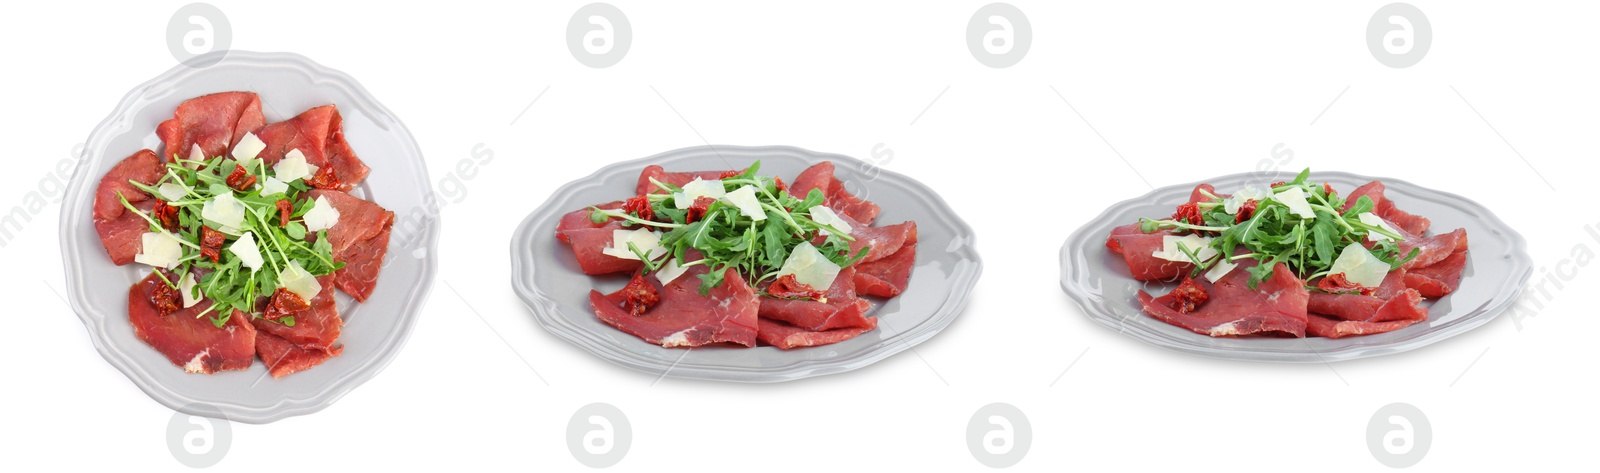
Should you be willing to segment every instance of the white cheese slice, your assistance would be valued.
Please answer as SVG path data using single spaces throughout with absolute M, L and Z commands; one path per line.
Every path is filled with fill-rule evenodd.
M 817 223 L 831 228 L 838 231 L 842 234 L 847 235 L 854 231 L 851 225 L 843 219 L 834 211 L 830 208 L 822 205 L 817 205 L 810 209 L 810 218 Z M 824 229 L 819 232 L 825 236 L 831 234 L 830 230 Z
M 286 183 L 274 177 L 269 176 L 264 180 L 259 194 L 264 197 L 276 194 L 284 194 L 288 191 L 289 187 Z
M 1228 215 L 1236 215 L 1245 203 L 1251 200 L 1264 200 L 1273 197 L 1271 192 L 1251 187 L 1245 187 L 1224 200 L 1224 209 Z
M 838 265 L 829 260 L 809 242 L 803 242 L 790 253 L 778 272 L 776 276 L 794 275 L 796 282 L 807 285 L 818 291 L 827 291 L 832 285 L 841 269 Z
M 1235 269 L 1238 265 L 1234 263 L 1228 258 L 1224 258 L 1219 261 L 1209 270 L 1205 273 L 1204 277 L 1210 282 L 1215 283 Z
M 252 232 L 245 232 L 228 248 L 230 252 L 240 259 L 242 265 L 253 270 L 259 269 L 264 264 L 264 259 L 261 254 L 255 240 Z
M 312 177 L 317 172 L 318 167 L 308 163 L 303 153 L 297 149 L 291 149 L 273 168 L 273 172 L 278 179 L 286 183 L 293 182 L 294 180 Z
M 218 195 L 212 199 L 205 202 L 202 207 L 201 215 L 204 219 L 209 220 L 226 228 L 238 228 L 243 222 L 246 216 L 246 207 L 240 202 L 230 192 Z
M 247 132 L 233 149 L 231 154 L 233 158 L 241 164 L 248 167 L 249 163 L 253 160 L 266 148 L 266 144 L 254 134 Z
M 188 188 L 184 185 L 173 182 L 164 182 L 157 189 L 164 201 L 171 202 L 180 200 L 187 196 Z
M 756 196 L 756 188 L 750 185 L 745 185 L 732 192 L 725 193 L 723 200 L 733 205 L 740 210 L 741 214 L 752 219 L 754 221 L 764 221 L 767 217 L 765 211 L 761 206 L 759 199 Z
M 707 197 L 715 199 L 721 199 L 727 194 L 721 180 L 704 180 L 696 178 L 682 187 L 682 192 L 674 193 L 674 206 L 679 209 L 688 209 L 700 197 Z
M 1152 253 L 1153 257 L 1176 262 L 1191 263 L 1195 262 L 1179 247 L 1180 242 L 1190 252 L 1194 252 L 1200 261 L 1206 261 L 1217 255 L 1217 251 L 1209 246 L 1210 238 L 1202 237 L 1191 233 L 1183 236 L 1163 235 L 1163 248 Z
M 191 148 L 188 160 L 193 162 L 184 163 L 185 167 L 192 169 L 196 169 L 203 163 L 207 161 L 207 158 L 199 145 L 196 142 Z
M 1384 219 L 1369 212 L 1365 212 L 1358 215 L 1359 221 L 1366 224 L 1379 227 L 1394 233 L 1399 234 L 1397 230 L 1388 224 Z M 1378 232 L 1369 232 L 1367 236 L 1368 241 L 1379 242 L 1384 242 L 1393 241 L 1393 238 Z
M 688 268 L 682 267 L 677 264 L 677 258 L 668 258 L 664 264 L 658 269 L 655 275 L 659 282 L 664 286 L 671 283 L 682 275 L 687 272 Z
M 159 232 L 148 232 L 141 235 L 141 250 L 134 258 L 136 262 L 156 267 L 169 269 L 176 266 L 182 255 L 182 251 L 179 241 L 170 234 Z
M 193 272 L 187 272 L 180 280 L 178 284 L 183 303 L 183 308 L 189 308 L 199 303 L 204 297 L 203 292 L 198 296 L 194 295 L 195 292 L 199 292 L 195 289 L 197 282 Z
M 1390 270 L 1390 265 L 1382 261 L 1365 248 L 1357 244 L 1352 244 L 1345 247 L 1330 268 L 1330 275 L 1344 273 L 1346 280 L 1365 287 L 1377 288 Z
M 326 196 L 318 196 L 313 205 L 302 217 L 305 225 L 308 231 L 313 232 L 319 231 L 331 228 L 337 224 L 340 217 L 340 213 L 331 203 L 327 202 Z
M 319 294 L 322 288 L 316 278 L 295 261 L 290 261 L 287 267 L 282 269 L 278 275 L 279 286 L 297 295 L 306 301 L 310 301 Z
M 1307 200 L 1307 196 L 1301 188 L 1294 187 L 1287 190 L 1277 193 L 1274 198 L 1288 207 L 1292 213 L 1304 219 L 1313 219 L 1317 216 Z
M 652 261 L 659 257 L 667 252 L 666 248 L 659 245 L 660 239 L 660 234 L 645 228 L 640 228 L 633 230 L 613 230 L 613 246 L 602 249 L 602 253 L 621 259 L 639 260 L 638 256 L 627 246 L 630 242 L 648 257 Z

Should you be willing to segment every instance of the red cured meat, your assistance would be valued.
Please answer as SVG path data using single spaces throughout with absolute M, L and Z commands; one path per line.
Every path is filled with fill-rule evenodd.
M 258 334 L 256 345 L 259 356 L 267 366 L 269 372 L 275 379 L 305 370 L 320 364 L 331 358 L 342 353 L 343 346 L 339 345 L 328 349 L 303 348 L 275 335 L 263 332 Z
M 1431 266 L 1449 257 L 1453 254 L 1466 251 L 1468 246 L 1468 239 L 1465 230 L 1459 228 L 1449 233 L 1435 235 L 1431 237 L 1407 239 L 1398 243 L 1397 247 L 1401 256 L 1409 254 L 1414 248 L 1419 250 L 1418 256 L 1402 265 L 1408 269 L 1413 269 Z
M 1196 279 L 1207 291 L 1210 299 L 1195 311 L 1181 314 L 1170 306 L 1174 295 L 1170 294 L 1157 298 L 1140 289 L 1138 296 L 1145 311 L 1158 319 L 1195 332 L 1212 336 L 1263 335 L 1290 335 L 1303 338 L 1306 325 L 1308 292 L 1303 283 L 1283 264 L 1275 265 L 1273 275 L 1259 284 L 1255 291 L 1248 288 L 1249 272 L 1244 270 L 1257 264 L 1252 258 L 1240 263 L 1238 267 L 1213 284 Z
M 866 319 L 869 325 L 862 327 L 837 329 L 818 332 L 810 331 L 791 325 L 763 318 L 758 320 L 758 339 L 763 343 L 785 350 L 800 347 L 806 347 L 826 345 L 851 339 L 877 327 L 877 317 L 870 317 Z
M 246 133 L 256 130 L 265 124 L 259 97 L 253 92 L 222 92 L 190 99 L 179 105 L 174 113 L 174 117 L 158 125 L 156 131 L 164 144 L 165 159 L 175 155 L 184 159 L 190 159 L 193 145 L 198 145 L 207 160 L 221 156 L 229 156 L 232 149 Z
M 866 256 L 857 263 L 870 263 L 893 255 L 909 242 L 915 243 L 917 236 L 917 228 L 914 221 L 908 221 L 898 224 L 881 227 L 873 227 L 866 223 L 862 223 L 847 215 L 840 214 L 840 218 L 848 223 L 851 227 L 851 235 L 855 240 L 848 242 L 850 255 L 854 255 L 864 248 L 871 248 Z M 824 240 L 819 237 L 818 242 Z
M 328 275 L 316 278 L 323 290 L 309 301 L 310 307 L 293 314 L 295 325 L 291 326 L 261 318 L 254 318 L 251 323 L 263 334 L 271 334 L 303 348 L 314 349 L 328 349 L 334 346 L 339 336 L 343 322 L 338 315 L 333 288 L 334 276 Z
M 710 271 L 705 265 L 695 265 L 663 288 L 652 274 L 643 279 L 657 286 L 660 302 L 640 316 L 632 315 L 622 308 L 622 290 L 608 295 L 591 290 L 590 302 L 597 315 L 603 322 L 655 344 L 667 347 L 692 347 L 718 343 L 732 343 L 750 347 L 756 343 L 759 296 L 734 269 L 726 269 L 724 282 L 710 291 L 708 296 L 699 295 L 699 276 Z M 697 252 L 691 250 L 684 256 L 691 261 L 701 258 Z
M 570 244 L 570 236 L 571 232 L 607 227 L 611 222 L 620 222 L 620 219 L 605 219 L 600 223 L 594 223 L 590 215 L 591 209 L 586 208 L 567 213 L 559 220 L 556 236 L 559 241 Z M 609 203 L 593 206 L 603 210 L 617 210 L 623 207 L 625 201 L 615 201 Z
M 636 185 L 635 195 L 666 192 L 649 181 L 653 178 L 660 182 L 680 187 L 698 178 L 705 180 L 718 180 L 725 171 L 668 172 L 658 165 L 649 165 L 642 171 Z
M 875 204 L 857 197 L 846 190 L 842 182 L 834 176 L 835 167 L 831 161 L 824 161 L 808 168 L 800 173 L 788 190 L 791 195 L 803 199 L 813 189 L 820 189 L 825 197 L 824 205 L 842 215 L 848 216 L 854 220 L 870 225 L 880 213 L 880 208 Z
M 1140 281 L 1170 281 L 1190 273 L 1194 268 L 1194 264 L 1174 261 L 1153 257 L 1153 253 L 1163 249 L 1163 236 L 1174 234 L 1169 230 L 1163 230 L 1153 233 L 1142 233 L 1139 223 L 1114 228 L 1109 237 L 1106 245 L 1111 251 L 1122 255 L 1133 277 Z
M 1457 288 L 1467 263 L 1466 252 L 1456 252 L 1439 262 L 1429 266 L 1412 270 L 1406 275 L 1405 282 L 1406 286 L 1416 290 L 1426 297 L 1440 297 L 1450 294 Z
M 894 297 L 900 294 L 907 288 L 911 272 L 915 265 L 916 242 L 914 235 L 901 249 L 888 257 L 868 263 L 856 263 L 854 282 L 858 294 L 884 297 Z
M 142 235 L 149 231 L 149 222 L 136 214 L 127 211 L 118 198 L 119 193 L 138 209 L 149 214 L 155 203 L 153 196 L 129 184 L 131 180 L 152 186 L 164 172 L 158 156 L 149 150 L 140 150 L 112 167 L 98 184 L 93 209 L 93 223 L 109 256 L 116 265 L 123 265 L 133 262 L 134 258 L 142 249 Z
M 794 300 L 764 297 L 760 301 L 758 315 L 763 318 L 779 320 L 810 331 L 821 331 L 839 328 L 862 327 L 869 325 L 865 313 L 870 309 L 870 303 L 863 299 L 857 299 L 854 282 L 856 273 L 854 268 L 845 268 L 839 272 L 832 285 L 823 296 L 825 301 L 805 300 Z
M 1333 338 L 1367 335 L 1388 332 L 1409 326 L 1418 322 L 1420 320 L 1398 320 L 1381 322 L 1343 321 L 1314 314 L 1310 314 L 1307 319 L 1306 334 L 1310 336 Z
M 304 194 L 304 198 L 312 200 L 322 197 L 340 213 L 339 219 L 335 225 L 327 230 L 335 260 L 344 262 L 347 266 L 335 272 L 335 286 L 360 301 L 365 301 L 375 288 L 377 278 L 388 248 L 388 242 L 394 220 L 394 214 L 375 203 L 338 191 L 314 189 Z
M 1307 307 L 1308 312 L 1345 320 L 1375 322 L 1399 320 L 1425 320 L 1428 316 L 1428 309 L 1420 305 L 1423 297 L 1418 291 L 1411 289 L 1404 289 L 1388 299 L 1358 294 L 1333 294 L 1314 292 L 1310 294 Z
M 298 149 L 304 155 L 307 162 L 320 168 L 332 165 L 341 183 L 337 190 L 350 191 L 369 174 L 370 170 L 356 155 L 346 140 L 342 126 L 342 118 L 334 105 L 326 105 L 310 109 L 291 119 L 265 126 L 254 132 L 267 146 L 258 156 L 270 166 L 278 162 L 291 150 Z
M 223 371 L 248 369 L 255 357 L 257 332 L 247 321 L 250 315 L 236 310 L 220 329 L 211 322 L 211 314 L 197 318 L 196 315 L 208 308 L 210 303 L 204 302 L 163 315 L 150 300 L 150 295 L 157 286 L 167 284 L 153 272 L 130 287 L 128 303 L 129 319 L 137 337 L 164 355 L 175 365 L 184 368 L 187 372 L 208 374 Z M 177 279 L 174 274 L 168 279 Z
M 1346 197 L 1346 203 L 1343 210 L 1347 210 L 1351 207 L 1363 196 L 1369 197 L 1374 202 L 1373 213 L 1393 224 L 1399 229 L 1415 235 L 1424 235 L 1432 223 L 1427 218 L 1407 213 L 1397 208 L 1393 202 L 1385 197 L 1385 187 L 1383 183 L 1375 180 L 1358 188 Z
M 610 247 L 614 241 L 613 234 L 614 230 L 624 230 L 621 219 L 607 219 L 603 224 L 595 224 L 590 218 L 590 210 L 586 208 L 563 215 L 556 232 L 557 240 L 569 243 L 581 269 L 585 274 L 596 275 L 637 272 L 643 265 L 642 261 L 620 258 L 603 253 L 604 249 Z M 596 206 L 605 210 L 614 210 L 622 207 L 623 201 L 618 201 Z

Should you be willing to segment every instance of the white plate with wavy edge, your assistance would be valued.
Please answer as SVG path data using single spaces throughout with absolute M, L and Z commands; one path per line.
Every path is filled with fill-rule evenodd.
M 1337 339 L 1321 338 L 1212 338 L 1169 324 L 1144 314 L 1135 295 L 1140 288 L 1158 296 L 1176 285 L 1171 283 L 1142 283 L 1133 279 L 1123 259 L 1105 248 L 1105 240 L 1113 228 L 1137 222 L 1140 217 L 1161 218 L 1171 215 L 1177 205 L 1187 202 L 1196 183 L 1161 188 L 1143 196 L 1114 205 L 1092 221 L 1085 223 L 1066 241 L 1061 251 L 1061 286 L 1068 296 L 1095 322 L 1142 341 L 1182 352 L 1229 359 L 1281 362 L 1331 362 L 1391 354 L 1420 348 L 1485 324 L 1511 306 L 1533 271 L 1524 238 L 1483 206 L 1461 196 L 1428 189 L 1397 179 L 1364 177 L 1342 172 L 1313 172 L 1310 180 L 1331 183 L 1342 196 L 1375 179 L 1385 183 L 1387 195 L 1400 209 L 1432 220 L 1429 235 L 1465 228 L 1469 239 L 1468 263 L 1460 285 L 1454 293 L 1428 302 L 1431 306 L 1428 320 L 1393 332 Z M 1230 193 L 1249 184 L 1261 188 L 1268 184 L 1251 180 L 1257 175 L 1245 173 L 1206 180 L 1221 192 Z
M 972 231 L 934 191 L 907 177 L 843 155 L 819 153 L 792 147 L 749 147 L 716 145 L 680 149 L 641 159 L 609 165 L 591 175 L 565 185 L 520 224 L 511 241 L 512 285 L 544 329 L 610 362 L 652 374 L 682 378 L 745 382 L 781 382 L 859 369 L 931 338 L 960 314 L 982 269 Z M 587 296 L 592 288 L 609 293 L 621 287 L 628 278 L 618 275 L 591 277 L 581 272 L 569 246 L 556 240 L 555 231 L 562 214 L 632 196 L 639 174 L 646 165 L 658 164 L 670 172 L 743 169 L 760 159 L 760 173 L 791 180 L 805 168 L 823 161 L 833 161 L 836 175 L 855 194 L 879 204 L 883 211 L 874 223 L 881 226 L 913 219 L 918 227 L 919 249 L 907 291 L 892 299 L 871 298 L 879 327 L 847 341 L 830 345 L 784 350 L 768 346 L 749 348 L 736 347 L 662 348 L 603 323 L 594 315 Z
M 263 423 L 319 411 L 381 371 L 405 344 L 431 287 L 437 267 L 436 247 L 439 228 L 436 208 L 428 206 L 432 190 L 421 151 L 405 126 L 351 77 L 295 54 L 234 51 L 202 55 L 189 62 L 194 65 L 226 55 L 210 67 L 193 68 L 181 64 L 132 90 L 91 134 L 66 192 L 61 215 L 61 241 L 69 302 L 88 328 L 91 340 L 103 357 L 155 400 L 175 410 L 196 415 L 215 415 L 196 406 L 211 406 L 233 421 Z M 351 194 L 372 200 L 397 214 L 389 248 L 374 294 L 364 303 L 357 303 L 341 292 L 336 303 L 345 322 L 340 339 L 344 353 L 308 370 L 274 380 L 259 360 L 248 370 L 204 375 L 187 373 L 135 336 L 127 316 L 128 287 L 149 273 L 149 267 L 138 264 L 116 267 L 110 260 L 90 219 L 94 192 L 102 176 L 117 162 L 143 148 L 164 152 L 155 129 L 182 101 L 210 93 L 235 90 L 254 91 L 260 96 L 268 123 L 288 119 L 311 107 L 334 103 L 342 115 L 347 141 L 373 171 Z

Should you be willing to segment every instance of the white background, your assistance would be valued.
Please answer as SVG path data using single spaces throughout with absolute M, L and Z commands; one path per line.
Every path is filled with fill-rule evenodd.
M 1582 228 L 1600 224 L 1593 198 L 1597 93 L 1594 5 L 1416 3 L 1433 24 L 1433 48 L 1418 66 L 1397 70 L 1379 64 L 1365 48 L 1366 23 L 1382 1 L 1228 5 L 1015 1 L 1034 25 L 1033 48 L 1018 66 L 994 70 L 975 61 L 965 46 L 966 21 L 983 2 L 809 2 L 799 6 L 615 1 L 633 24 L 633 48 L 617 66 L 594 70 L 575 61 L 565 45 L 565 23 L 582 2 L 488 5 L 459 1 L 377 7 L 316 1 L 214 2 L 232 21 L 234 49 L 296 52 L 354 76 L 408 124 L 427 155 L 434 180 L 446 179 L 480 142 L 496 153 L 442 212 L 441 277 L 406 348 L 384 372 L 322 412 L 266 425 L 234 424 L 231 450 L 215 470 L 359 469 L 586 470 L 568 452 L 564 429 L 574 410 L 593 401 L 615 404 L 633 423 L 633 448 L 613 471 L 983 469 L 964 444 L 967 420 L 991 401 L 1015 404 L 1033 423 L 1032 449 L 1015 470 L 1104 470 L 1132 465 L 1203 470 L 1381 470 L 1366 446 L 1366 424 L 1377 408 L 1396 401 L 1417 405 L 1434 426 L 1432 448 L 1414 471 L 1546 470 L 1585 464 L 1594 436 L 1594 269 L 1561 263 L 1575 251 L 1600 249 Z M 895 152 L 887 168 L 928 183 L 976 229 L 986 269 L 968 308 L 952 326 L 926 344 L 856 372 L 776 385 L 741 385 L 654 378 L 605 363 L 543 331 L 509 289 L 506 243 L 515 224 L 558 187 L 607 163 L 705 143 L 784 144 L 866 158 L 880 142 Z M 1285 171 L 1307 167 L 1395 177 L 1480 200 L 1529 239 L 1538 282 L 1559 267 L 1576 277 L 1549 291 L 1547 307 L 1518 325 L 1505 316 L 1471 333 L 1413 352 L 1328 366 L 1228 362 L 1183 355 L 1145 345 L 1091 323 L 1058 289 L 1056 250 L 1070 232 L 1112 203 L 1164 186 L 1254 169 L 1280 142 L 1294 153 Z M 3 247 L 5 300 L 0 458 L 7 470 L 68 469 L 183 470 L 167 450 L 165 430 L 173 412 L 149 399 L 94 351 L 82 325 L 63 301 L 56 204 L 52 202 Z M 0 15 L 5 87 L 1 129 L 11 147 L 0 211 L 23 205 L 29 191 L 59 197 L 49 175 L 129 89 L 176 64 L 165 45 L 166 21 L 183 2 L 27 2 Z

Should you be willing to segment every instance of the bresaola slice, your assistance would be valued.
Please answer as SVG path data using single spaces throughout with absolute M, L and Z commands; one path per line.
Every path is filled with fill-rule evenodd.
M 878 321 L 876 317 L 867 317 L 865 327 L 842 328 L 824 331 L 811 331 L 781 322 L 763 318 L 758 320 L 758 339 L 763 343 L 785 350 L 796 348 L 826 345 L 840 342 L 854 338 L 868 331 L 875 329 Z
M 623 291 L 607 294 L 592 290 L 590 296 L 591 307 L 602 321 L 648 342 L 666 347 L 694 347 L 718 343 L 729 343 L 751 347 L 755 345 L 759 304 L 758 295 L 734 269 L 726 269 L 724 282 L 703 296 L 699 293 L 700 275 L 710 271 L 705 265 L 697 265 L 665 286 L 661 286 L 653 275 L 647 275 L 642 279 L 655 287 L 660 301 L 641 315 L 635 316 L 622 309 Z M 693 261 L 701 256 L 692 250 L 685 258 Z
M 658 182 L 680 187 L 698 178 L 704 180 L 718 180 L 726 171 L 668 172 L 659 165 L 649 165 L 644 168 L 636 182 L 635 195 L 658 193 L 667 192 L 650 181 L 654 179 Z
M 1146 312 L 1158 319 L 1195 332 L 1211 336 L 1273 335 L 1303 337 L 1306 329 L 1308 292 L 1303 283 L 1283 264 L 1275 266 L 1272 276 L 1259 283 L 1257 289 L 1249 289 L 1248 282 L 1250 275 L 1247 269 L 1256 265 L 1255 260 L 1245 259 L 1236 268 L 1213 284 L 1202 279 L 1196 280 L 1208 293 L 1209 299 L 1192 312 L 1181 313 L 1172 307 L 1174 294 L 1155 297 L 1141 289 L 1138 294 L 1140 302 Z
M 613 231 L 624 229 L 621 219 L 607 218 L 604 223 L 596 224 L 590 218 L 590 209 L 586 208 L 565 214 L 560 221 L 556 233 L 557 239 L 570 245 L 581 270 L 587 275 L 598 275 L 636 272 L 643 267 L 642 261 L 620 258 L 602 252 L 613 244 Z M 603 210 L 616 210 L 622 207 L 622 200 L 595 206 Z
M 858 263 L 855 268 L 854 283 L 858 294 L 890 298 L 897 296 L 906 290 L 909 283 L 911 272 L 915 265 L 916 243 L 914 239 L 907 242 L 897 251 L 888 257 L 867 263 Z
M 835 168 L 833 162 L 825 161 L 816 164 L 801 172 L 789 187 L 788 192 L 792 195 L 802 199 L 813 189 L 820 189 L 825 197 L 824 205 L 843 215 L 848 216 L 854 220 L 870 225 L 874 221 L 881 211 L 877 205 L 853 195 L 835 175 Z
M 221 328 L 215 327 L 209 315 L 196 317 L 210 305 L 202 303 L 189 308 L 182 308 L 167 314 L 162 314 L 151 301 L 151 294 L 157 287 L 167 283 L 153 272 L 129 288 L 129 320 L 137 337 L 169 359 L 172 363 L 188 372 L 208 374 L 224 371 L 248 369 L 254 361 L 256 350 L 257 330 L 248 322 L 249 314 L 235 311 Z M 177 279 L 175 274 L 168 279 Z
M 840 328 L 866 327 L 869 323 L 866 313 L 871 307 L 870 302 L 856 297 L 855 282 L 856 272 L 854 268 L 844 268 L 836 277 L 833 285 L 825 292 L 823 300 L 795 300 L 765 297 L 760 300 L 759 317 L 781 321 L 809 331 L 823 331 Z
M 269 320 L 263 317 L 255 317 L 251 322 L 259 332 L 276 336 L 302 348 L 327 350 L 336 346 L 343 322 L 338 313 L 333 289 L 335 276 L 328 275 L 315 278 L 323 290 L 309 301 L 310 307 L 290 315 L 294 317 L 294 324 L 291 326 L 281 322 Z
M 370 173 L 370 169 L 358 158 L 345 139 L 341 116 L 334 105 L 325 105 L 307 110 L 288 120 L 268 125 L 254 132 L 267 146 L 258 156 L 270 166 L 276 163 L 292 150 L 299 150 L 309 164 L 322 168 L 332 166 L 341 184 L 336 190 L 349 192 Z
M 1140 281 L 1174 281 L 1192 271 L 1194 267 L 1193 263 L 1174 261 L 1155 257 L 1153 254 L 1164 249 L 1164 236 L 1177 234 L 1172 230 L 1165 229 L 1150 233 L 1144 233 L 1139 222 L 1114 228 L 1108 237 L 1106 245 L 1109 250 L 1122 256 L 1133 277 Z M 1228 194 L 1217 194 L 1210 184 L 1199 184 L 1191 193 L 1190 203 L 1209 201 L 1208 193 L 1227 199 Z
M 118 197 L 120 195 L 136 208 L 148 214 L 155 204 L 153 196 L 131 185 L 129 181 L 135 181 L 151 186 L 162 176 L 163 166 L 158 156 L 150 150 L 140 150 L 112 167 L 100 181 L 97 188 L 93 208 L 93 222 L 104 246 L 113 263 L 120 266 L 133 262 L 135 257 L 141 250 L 143 234 L 149 231 L 149 222 L 125 208 Z
M 256 343 L 259 355 L 268 368 L 269 372 L 275 379 L 305 370 L 320 364 L 332 357 L 341 354 L 343 349 L 342 345 L 327 349 L 310 349 L 298 346 L 284 339 L 268 333 L 259 333 Z
M 1397 208 L 1394 203 L 1385 196 L 1385 187 L 1383 183 L 1375 180 L 1358 188 L 1346 197 L 1346 204 L 1343 210 L 1347 210 L 1352 206 L 1363 196 L 1369 197 L 1374 203 L 1373 213 L 1391 223 L 1399 229 L 1411 234 L 1420 235 L 1425 234 L 1431 225 L 1430 221 L 1426 218 L 1405 212 Z
M 327 229 L 335 260 L 345 262 L 345 267 L 335 272 L 335 286 L 360 301 L 365 301 L 375 288 L 377 276 L 387 251 L 389 235 L 394 221 L 394 214 L 375 203 L 339 191 L 314 189 L 303 194 L 303 198 L 314 201 L 323 197 L 339 212 L 339 218 L 332 228 Z
M 222 156 L 228 156 L 232 149 L 246 133 L 256 130 L 265 124 L 260 97 L 253 92 L 221 92 L 186 100 L 177 107 L 173 118 L 159 124 L 155 130 L 165 145 L 163 160 L 176 156 L 183 159 L 190 159 L 193 148 L 198 146 L 206 160 Z

